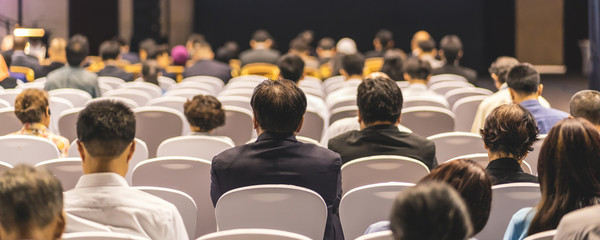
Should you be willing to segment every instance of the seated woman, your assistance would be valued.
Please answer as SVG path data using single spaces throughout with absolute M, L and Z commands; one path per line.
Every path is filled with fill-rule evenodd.
M 490 162 L 486 168 L 491 177 L 494 185 L 499 184 L 518 182 L 537 182 L 537 177 L 530 174 L 525 173 L 520 166 L 527 153 L 533 150 L 532 145 L 537 140 L 538 130 L 535 120 L 528 110 L 518 104 L 506 104 L 498 107 L 492 111 L 485 121 L 484 128 L 479 131 L 483 139 L 485 148 L 487 149 Z
M 575 210 L 600 203 L 600 136 L 594 126 L 586 120 L 578 118 L 576 119 L 565 119 L 556 124 L 549 132 L 541 148 L 538 164 L 541 194 L 541 201 L 533 208 L 523 208 L 514 214 L 504 235 L 504 239 L 521 239 L 533 234 L 557 228 L 559 222 L 564 215 Z
M 219 100 L 212 96 L 206 95 L 197 95 L 191 100 L 187 100 L 184 106 L 184 114 L 190 125 L 191 133 L 188 135 L 211 136 L 212 131 L 216 128 L 225 125 L 225 113 Z M 233 144 L 233 142 L 229 137 L 223 136 L 214 136 L 227 141 Z
M 52 141 L 57 147 L 61 154 L 61 157 L 67 157 L 68 149 L 70 144 L 68 140 L 62 136 L 56 135 L 47 129 L 50 122 L 50 111 L 49 106 L 48 93 L 44 90 L 32 88 L 23 90 L 16 98 L 15 103 L 15 114 L 19 120 L 23 123 L 23 127 L 18 131 L 10 135 L 28 135 L 42 137 Z

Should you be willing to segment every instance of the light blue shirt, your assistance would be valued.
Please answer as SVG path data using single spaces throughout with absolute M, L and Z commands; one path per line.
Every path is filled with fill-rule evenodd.
M 528 208 L 523 208 L 518 211 L 513 215 L 509 224 L 507 228 L 503 240 L 521 240 L 527 237 L 527 232 L 531 222 L 534 216 L 535 216 L 536 210 L 531 207 L 526 207 Z
M 520 103 L 520 105 L 526 108 L 532 115 L 536 121 L 540 134 L 547 134 L 554 125 L 563 119 L 568 118 L 569 114 L 565 112 L 558 110 L 550 108 L 546 108 L 541 105 L 538 100 L 527 100 Z

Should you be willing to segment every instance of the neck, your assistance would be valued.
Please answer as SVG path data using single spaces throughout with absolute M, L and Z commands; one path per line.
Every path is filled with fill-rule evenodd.
M 522 161 L 522 160 L 524 157 L 520 159 L 518 159 L 511 154 L 499 152 L 494 152 L 488 151 L 488 157 L 490 161 L 492 161 L 501 158 L 511 158 L 516 159 L 519 163 L 519 165 Z
M 208 133 L 208 134 L 212 133 L 213 130 L 211 130 L 207 131 L 199 127 L 190 125 L 190 130 L 193 132 L 199 132 Z
M 397 127 L 399 123 L 400 122 L 391 123 L 393 122 L 387 121 L 376 121 L 368 124 L 366 124 L 363 122 L 360 123 L 360 129 L 362 130 L 369 127 L 381 125 L 392 125 Z
M 513 102 L 518 104 L 524 101 L 531 100 L 537 100 L 538 98 L 537 94 L 531 94 L 533 95 L 521 96 L 514 96 Z
M 353 79 L 362 79 L 362 76 L 360 75 L 351 75 L 347 77 L 346 80 Z
M 110 172 L 118 174 L 124 177 L 128 170 L 127 159 L 122 159 L 122 157 L 115 159 L 107 159 L 101 158 L 87 157 L 83 163 L 84 174 L 103 173 L 108 173 Z
M 408 80 L 409 82 L 409 84 L 420 84 L 427 85 L 427 80 L 419 79 L 412 79 Z

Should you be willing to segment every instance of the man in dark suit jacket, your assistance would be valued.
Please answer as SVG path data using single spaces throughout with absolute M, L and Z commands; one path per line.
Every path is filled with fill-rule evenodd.
M 104 41 L 101 45 L 99 49 L 100 55 L 104 63 L 105 67 L 101 70 L 97 72 L 97 76 L 103 76 L 114 77 L 122 79 L 127 82 L 130 82 L 134 80 L 132 74 L 125 71 L 117 66 L 117 62 L 120 57 L 120 46 L 118 42 L 113 40 Z
M 397 127 L 400 122 L 400 118 L 403 100 L 402 92 L 395 82 L 383 73 L 376 75 L 372 75 L 364 79 L 358 87 L 357 101 L 358 109 L 358 120 L 360 124 L 361 130 L 347 132 L 329 140 L 328 148 L 336 152 L 340 153 L 344 164 L 350 161 L 358 158 L 379 155 L 397 155 L 404 156 L 416 159 L 424 163 L 430 170 L 437 166 L 437 161 L 435 157 L 435 146 L 433 142 L 412 133 L 400 132 Z
M 445 63 L 443 66 L 432 70 L 432 75 L 447 74 L 452 74 L 459 75 L 464 77 L 471 83 L 475 85 L 477 84 L 477 73 L 475 70 L 465 67 L 459 65 L 459 61 L 463 55 L 462 47 L 462 43 L 459 37 L 455 35 L 448 35 L 443 37 L 440 43 L 440 49 L 439 53 L 441 58 Z
M 244 51 L 240 54 L 240 60 L 242 66 L 250 63 L 265 63 L 276 64 L 278 59 L 280 56 L 280 52 L 271 48 L 273 41 L 270 35 L 267 31 L 263 30 L 257 30 L 253 35 L 250 43 L 251 49 Z
M 393 48 L 394 46 L 393 34 L 391 31 L 384 29 L 380 29 L 375 36 L 374 41 L 373 39 L 374 50 L 365 53 L 365 58 L 370 58 L 383 57 L 384 53 L 388 50 Z
M 194 51 L 192 57 L 195 62 L 192 66 L 187 67 L 183 73 L 183 78 L 194 76 L 199 76 L 203 75 L 216 77 L 220 79 L 226 84 L 228 83 L 229 79 L 231 79 L 231 68 L 227 64 L 214 60 L 214 53 L 209 43 L 203 40 L 201 41 L 197 41 L 193 46 Z
M 38 78 L 40 66 L 39 61 L 36 57 L 30 55 L 26 55 L 24 51 L 27 43 L 27 39 L 23 37 L 14 37 L 14 41 L 13 50 L 12 57 L 11 55 L 12 62 L 11 66 L 17 66 L 26 67 L 32 69 L 35 73 L 35 78 Z
M 213 158 L 211 170 L 211 194 L 212 202 L 216 205 L 219 198 L 228 191 L 241 187 L 260 184 L 289 184 L 307 188 L 317 192 L 325 201 L 328 211 L 328 217 L 324 235 L 324 239 L 343 239 L 338 212 L 342 192 L 341 185 L 341 160 L 339 154 L 313 144 L 300 143 L 294 136 L 300 130 L 307 104 L 305 95 L 292 81 L 283 79 L 278 81 L 266 80 L 258 85 L 254 91 L 251 103 L 254 114 L 253 123 L 258 135 L 256 142 L 226 150 Z

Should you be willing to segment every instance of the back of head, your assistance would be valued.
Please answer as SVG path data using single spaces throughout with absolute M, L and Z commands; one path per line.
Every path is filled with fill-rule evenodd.
M 573 95 L 570 102 L 570 115 L 574 117 L 578 117 L 583 118 L 589 121 L 596 126 L 600 126 L 600 92 L 593 90 L 582 90 Z
M 77 133 L 78 141 L 82 143 L 85 149 L 92 157 L 109 160 L 113 159 L 121 155 L 129 144 L 133 142 L 136 130 L 136 119 L 131 109 L 122 102 L 111 100 L 103 100 L 89 103 L 79 114 L 77 121 Z
M 14 43 L 14 39 L 12 35 L 7 35 L 3 37 L 0 43 L 0 52 L 8 51 L 9 50 L 13 49 Z
M 255 119 L 258 123 L 261 129 L 267 132 L 282 135 L 288 135 L 292 134 L 297 130 L 301 123 L 307 106 L 307 101 L 303 91 L 291 80 L 281 79 L 276 81 L 270 80 L 266 80 L 259 84 L 254 90 L 251 100 L 251 104 Z
M 600 203 L 600 136 L 594 126 L 585 119 L 577 118 L 575 119 L 565 119 L 556 124 L 550 131 L 545 139 L 540 152 L 538 164 L 538 171 L 542 198 L 538 206 L 538 212 L 533 219 L 528 233 L 531 234 L 556 228 L 562 216 L 573 210 Z
M 386 73 L 389 76 L 395 81 L 399 81 L 403 80 L 403 69 L 404 59 L 406 58 L 406 54 L 402 50 L 398 50 L 394 49 L 395 50 L 389 50 L 385 52 L 383 56 L 384 62 L 380 70 L 380 72 Z
M 521 63 L 512 67 L 507 74 L 506 80 L 508 87 L 520 94 L 528 95 L 536 93 L 538 91 L 538 87 L 540 83 L 540 76 L 538 72 L 531 64 L 527 63 Z
M 290 80 L 296 83 L 302 78 L 304 72 L 304 68 L 305 64 L 301 57 L 295 54 L 286 54 L 279 58 L 277 65 L 280 70 L 280 74 L 282 78 Z
M 49 54 L 53 56 L 54 55 L 59 55 L 66 56 L 66 47 L 67 43 L 65 39 L 61 38 L 55 38 L 51 40 L 50 45 L 48 49 Z
M 376 33 L 375 38 L 376 39 L 378 40 L 384 51 L 393 47 L 393 33 L 390 31 L 386 29 L 381 29 Z
M 105 61 L 108 60 L 116 60 L 118 57 L 120 53 L 120 47 L 117 41 L 108 40 L 103 42 L 100 46 L 99 50 L 101 58 Z
M 412 40 L 411 38 L 411 50 L 416 50 L 414 49 L 418 48 L 418 44 L 420 41 L 427 40 L 432 38 L 430 34 L 427 31 L 421 30 L 414 33 Z
M 160 71 L 159 63 L 155 60 L 147 60 L 142 63 L 142 78 L 145 82 L 152 83 L 156 85 L 159 85 L 158 79 Z
M 146 56 L 146 59 L 156 59 L 156 58 L 158 54 L 158 46 L 155 40 L 150 38 L 149 38 L 142 40 L 139 45 L 140 54 L 141 52 L 145 52 Z
M 393 205 L 390 220 L 390 226 L 395 240 L 464 240 L 472 235 L 472 226 L 467 209 L 464 202 L 458 193 L 450 186 L 442 182 L 426 182 L 405 190 L 400 193 L 396 198 Z
M 129 46 L 129 42 L 123 37 L 119 36 L 114 36 L 112 39 L 112 41 L 116 41 L 119 45 L 120 47 L 124 47 Z
M 519 61 L 515 58 L 506 56 L 501 56 L 496 59 L 491 65 L 488 70 L 490 74 L 494 74 L 497 76 L 498 80 L 501 84 L 506 82 L 506 76 L 509 70 L 514 66 L 518 65 Z
M 176 45 L 178 46 L 173 47 L 171 51 L 171 56 L 173 60 L 173 64 L 176 65 L 181 66 L 185 66 L 186 63 L 188 59 L 188 53 L 185 47 L 181 45 Z
M 344 55 L 342 58 L 341 62 L 342 68 L 348 75 L 348 76 L 357 75 L 362 76 L 363 74 L 364 65 L 365 59 L 363 55 L 356 53 L 357 54 L 352 54 Z
M 446 183 L 453 187 L 462 197 L 467 207 L 473 227 L 473 236 L 481 231 L 486 224 L 490 214 L 492 195 L 492 180 L 483 167 L 474 161 L 466 159 L 458 159 L 443 164 L 432 170 L 430 174 L 421 179 L 420 182 L 435 181 L 441 181 Z
M 305 53 L 309 50 L 309 46 L 305 39 L 299 38 L 294 38 L 290 43 L 290 47 L 289 45 L 290 50 L 292 50 L 299 53 Z
M 342 38 L 337 42 L 336 47 L 337 52 L 345 54 L 355 54 L 358 52 L 357 48 L 356 43 L 353 39 L 349 38 Z
M 22 50 L 20 51 L 24 50 L 28 42 L 28 40 L 26 37 L 14 36 L 13 39 L 13 50 L 15 51 Z
M 67 57 L 67 61 L 70 66 L 80 66 L 81 62 L 83 62 L 89 53 L 89 45 L 87 37 L 79 34 L 75 34 L 77 35 L 72 36 L 67 45 L 66 49 Z
M 458 58 L 460 53 L 462 50 L 462 43 L 460 39 L 457 35 L 446 35 L 441 39 L 440 44 L 440 48 L 443 52 L 443 55 L 446 60 L 446 63 L 450 63 L 451 64 L 455 62 Z
M 379 121 L 385 121 L 393 124 L 397 122 L 400 116 L 402 108 L 403 100 L 402 92 L 395 82 L 388 77 L 381 76 L 373 78 L 369 77 L 365 78 L 358 87 L 357 99 L 357 103 L 361 120 L 367 125 Z
M 486 117 L 483 129 L 480 130 L 485 146 L 487 146 L 489 151 L 493 153 L 500 153 L 512 155 L 515 159 L 519 160 L 523 158 L 528 152 L 533 150 L 532 145 L 537 140 L 537 136 L 539 132 L 536 122 L 530 112 L 519 104 L 506 104 L 500 106 L 495 109 Z
M 271 36 L 266 30 L 262 29 L 259 29 L 254 32 L 251 38 L 251 40 L 253 40 L 256 42 L 264 42 L 273 38 Z
M 310 30 L 306 30 L 298 34 L 297 38 L 301 38 L 302 39 L 309 45 L 313 42 L 315 33 L 313 32 L 315 31 L 308 29 Z
M 427 80 L 431 74 L 432 69 L 429 63 L 429 62 L 423 60 L 415 56 L 416 57 L 412 57 L 408 58 L 404 64 L 403 69 L 404 73 L 408 74 L 412 79 Z
M 318 44 L 318 48 L 325 50 L 333 50 L 335 47 L 335 41 L 331 38 L 327 37 L 319 40 Z
M 237 59 L 239 54 L 239 46 L 236 42 L 230 41 L 228 41 L 221 47 L 217 49 L 216 56 L 216 60 L 223 62 L 228 64 L 231 59 Z
M 45 170 L 41 170 L 25 165 L 20 165 L 6 171 L 0 177 L 0 220 L 0 226 L 5 234 L 15 234 L 18 239 L 33 239 L 32 232 L 37 229 L 43 229 L 57 219 L 62 217 L 63 209 L 63 190 L 60 181 L 52 174 Z M 55 232 L 52 239 L 59 239 L 64 229 L 64 221 L 61 229 Z
M 49 105 L 48 94 L 45 90 L 41 89 L 33 88 L 22 90 L 22 92 L 16 97 L 14 108 L 15 114 L 20 121 L 24 124 L 29 123 L 37 123 L 41 122 L 43 116 L 47 113 Z
M 184 110 L 185 116 L 188 121 L 192 126 L 196 128 L 191 130 L 197 130 L 197 132 L 207 132 L 211 131 L 216 128 L 225 124 L 225 114 L 221 104 L 218 99 L 212 96 L 206 95 L 197 95 L 191 100 L 187 100 L 184 105 Z
M 434 40 L 430 38 L 431 39 L 425 40 L 423 40 L 418 42 L 418 46 L 422 51 L 424 53 L 430 53 L 434 51 L 436 47 L 436 44 Z

